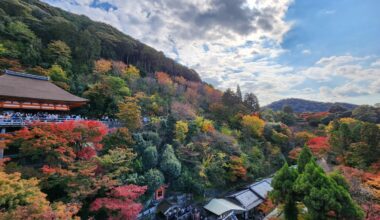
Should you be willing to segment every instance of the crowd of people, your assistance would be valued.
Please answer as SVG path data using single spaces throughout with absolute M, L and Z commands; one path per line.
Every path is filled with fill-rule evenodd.
M 7 122 L 8 121 L 56 121 L 75 120 L 86 120 L 87 118 L 79 115 L 67 114 L 55 114 L 46 112 L 28 113 L 8 111 L 0 113 L 0 122 L 3 121 Z

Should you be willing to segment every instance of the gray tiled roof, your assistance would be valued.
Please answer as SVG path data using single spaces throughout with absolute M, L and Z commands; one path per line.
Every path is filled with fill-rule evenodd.
M 260 204 L 262 201 L 257 195 L 250 190 L 248 189 L 246 189 L 233 194 L 229 196 L 228 197 L 228 198 L 232 198 L 236 200 L 245 208 L 247 209 L 251 209 L 253 207 L 257 205 L 255 204 Z
M 266 199 L 268 195 L 269 192 L 273 189 L 271 185 L 271 179 L 265 179 L 263 180 L 255 183 L 249 186 L 249 190 L 250 189 L 263 199 Z

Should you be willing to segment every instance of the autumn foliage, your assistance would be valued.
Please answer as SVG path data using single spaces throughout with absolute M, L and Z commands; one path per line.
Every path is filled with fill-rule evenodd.
M 90 210 L 93 212 L 105 211 L 108 215 L 108 219 L 113 220 L 119 219 L 132 220 L 136 219 L 137 215 L 142 209 L 142 205 L 134 201 L 144 194 L 147 189 L 146 185 L 142 187 L 135 185 L 126 185 L 124 186 L 120 186 L 112 189 L 107 198 L 97 198 L 91 205 Z
M 307 145 L 313 153 L 315 155 L 320 155 L 327 152 L 330 148 L 329 142 L 327 137 L 314 137 L 307 141 Z
M 36 161 L 43 161 L 56 166 L 68 165 L 73 162 L 76 158 L 81 159 L 88 159 L 95 155 L 97 150 L 101 150 L 102 146 L 101 142 L 103 138 L 107 133 L 107 127 L 99 121 L 66 121 L 62 123 L 35 123 L 18 131 L 13 134 L 6 137 L 6 141 L 19 144 L 21 156 L 29 156 Z

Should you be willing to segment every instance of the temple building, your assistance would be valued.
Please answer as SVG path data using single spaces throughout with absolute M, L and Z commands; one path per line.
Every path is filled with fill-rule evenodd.
M 268 194 L 272 189 L 271 184 L 272 178 L 267 178 L 262 180 L 245 187 L 241 190 L 228 195 L 223 198 L 213 199 L 203 207 L 210 214 L 207 219 L 228 220 L 233 220 L 242 219 L 246 220 L 251 219 L 263 219 L 268 213 L 261 209 L 261 205 L 268 201 Z
M 41 119 L 30 119 L 23 116 L 22 115 L 38 114 L 45 113 L 58 115 L 66 113 L 72 109 L 86 104 L 87 100 L 76 96 L 68 92 L 49 81 L 49 77 L 40 76 L 24 73 L 5 70 L 3 75 L 0 75 L 0 133 L 4 133 L 8 131 L 16 130 L 26 125 L 26 121 L 37 120 Z M 3 158 L 3 149 L 0 149 L 0 158 Z
M 48 77 L 33 75 L 6 70 L 4 75 L 0 76 L 0 109 L 25 109 L 43 111 L 68 111 L 73 108 L 86 104 L 87 100 L 76 96 L 66 91 L 49 81 Z

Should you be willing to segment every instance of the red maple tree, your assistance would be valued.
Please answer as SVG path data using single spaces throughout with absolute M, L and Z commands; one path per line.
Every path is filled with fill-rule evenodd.
M 121 186 L 113 188 L 108 195 L 110 197 L 102 198 L 97 198 L 91 205 L 90 210 L 94 213 L 104 208 L 107 213 L 109 220 L 116 220 L 121 219 L 130 220 L 134 220 L 142 209 L 142 205 L 134 201 L 144 194 L 148 187 L 144 186 L 130 185 L 124 185 L 126 186 Z
M 329 146 L 328 138 L 326 137 L 317 137 L 310 139 L 307 143 L 307 145 L 313 153 L 313 154 L 317 156 L 322 154 L 326 152 L 330 149 L 330 144 Z

